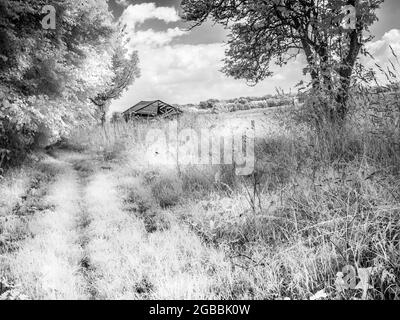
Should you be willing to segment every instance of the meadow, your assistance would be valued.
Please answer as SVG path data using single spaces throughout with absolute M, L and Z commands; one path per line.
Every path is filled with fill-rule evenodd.
M 53 0 L 50 6 L 41 1 L 1 0 L 0 9 L 0 300 L 88 299 L 310 299 L 400 299 L 400 90 L 399 29 L 390 15 L 397 11 L 393 0 L 346 1 L 357 5 L 342 7 L 343 1 L 167 1 L 106 1 Z M 227 100 L 209 99 L 192 105 L 181 105 L 183 114 L 174 119 L 145 119 L 125 122 L 115 113 L 108 122 L 109 111 L 133 105 L 135 99 L 164 99 L 178 104 L 202 99 L 266 93 L 279 84 L 292 92 L 256 97 L 240 97 Z M 220 25 L 224 30 L 211 32 L 209 27 Z M 208 26 L 194 30 L 205 22 Z
M 45 155 L 38 155 L 33 164 L 8 173 L 1 182 L 1 293 L 3 298 L 143 299 L 398 299 L 400 293 L 399 212 L 400 208 L 398 123 L 385 118 L 369 117 L 356 109 L 347 125 L 339 131 L 327 127 L 318 134 L 301 120 L 305 113 L 292 107 L 284 107 L 231 113 L 207 114 L 186 113 L 178 120 L 158 120 L 114 123 L 88 130 L 83 128 Z M 212 128 L 219 135 L 214 140 L 249 126 L 254 121 L 255 171 L 247 176 L 236 175 L 236 164 L 186 164 L 181 157 L 167 163 L 161 144 L 145 142 L 143 138 L 151 129 L 167 132 L 172 124 L 197 130 Z M 393 107 L 393 96 L 386 95 L 394 120 L 397 114 Z M 181 148 L 190 141 L 180 141 Z

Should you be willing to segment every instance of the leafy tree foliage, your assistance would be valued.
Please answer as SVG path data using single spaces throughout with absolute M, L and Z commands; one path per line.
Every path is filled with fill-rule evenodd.
M 348 110 L 347 104 L 352 77 L 360 52 L 364 52 L 363 45 L 372 38 L 368 35 L 369 28 L 377 18 L 375 12 L 384 0 L 198 0 L 182 0 L 183 16 L 186 20 L 194 22 L 194 26 L 199 25 L 208 19 L 221 23 L 230 29 L 229 48 L 226 53 L 225 66 L 224 70 L 227 75 L 247 80 L 253 84 L 271 75 L 270 64 L 275 63 L 282 67 L 301 53 L 305 55 L 308 65 L 304 72 L 311 76 L 311 85 L 315 92 L 323 92 L 330 96 L 335 103 L 329 104 L 331 120 L 344 121 Z M 355 7 L 355 20 L 353 25 L 352 17 L 347 10 Z
M 109 100 L 118 96 L 124 87 L 128 86 L 138 74 L 137 69 L 138 57 L 134 52 L 129 58 L 125 58 L 120 32 L 109 10 L 107 0 L 53 0 L 50 4 L 56 8 L 56 30 L 44 29 L 41 23 L 44 16 L 41 9 L 50 3 L 44 0 L 0 0 L 0 152 L 1 164 L 16 154 L 14 145 L 22 145 L 27 149 L 68 133 L 77 125 L 87 125 L 97 122 L 99 112 L 91 100 L 106 93 Z
M 115 123 L 114 124 L 119 122 L 123 120 L 123 116 L 122 113 L 118 112 L 113 112 L 111 118 L 111 123 Z
M 118 46 L 115 50 L 112 59 L 112 69 L 114 73 L 114 76 L 109 84 L 103 92 L 99 93 L 96 97 L 91 99 L 91 100 L 99 109 L 102 124 L 104 124 L 107 111 L 111 100 L 119 98 L 124 91 L 132 84 L 135 79 L 140 76 L 140 71 L 138 67 L 138 56 L 136 51 L 129 54 L 125 48 L 118 42 Z

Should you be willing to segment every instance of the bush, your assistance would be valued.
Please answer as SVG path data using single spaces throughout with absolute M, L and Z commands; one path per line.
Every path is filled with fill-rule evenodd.
M 153 183 L 151 189 L 154 197 L 162 208 L 164 208 L 176 205 L 179 201 L 179 200 L 183 193 L 182 182 L 178 178 L 162 177 L 158 177 Z
M 274 98 L 270 100 L 268 100 L 268 106 L 271 107 L 275 107 L 286 106 L 292 104 L 292 99 L 286 97 L 282 97 L 280 98 Z
M 126 145 L 123 142 L 117 141 L 116 142 L 106 146 L 104 148 L 102 151 L 102 155 L 105 161 L 109 161 L 117 159 L 126 149 Z
M 201 109 L 213 109 L 217 106 L 215 105 L 220 101 L 213 99 L 208 99 L 210 100 L 200 102 L 199 107 Z
M 134 205 L 137 210 L 140 213 L 146 213 L 146 212 L 154 207 L 154 200 L 151 194 L 151 191 L 139 185 L 131 185 L 130 188 L 125 200 L 128 204 L 133 205 Z
M 129 211 L 134 213 L 143 221 L 146 231 L 150 233 L 157 231 L 164 231 L 169 229 L 170 225 L 168 214 L 159 210 L 158 209 L 154 198 L 151 190 L 143 185 L 144 181 L 142 179 L 132 180 L 128 186 L 125 198 L 125 208 Z
M 34 132 L 24 127 L 19 128 L 13 123 L 7 119 L 3 118 L 4 119 L 0 119 L 0 169 L 18 165 L 25 159 L 28 152 L 30 151 L 34 144 Z
M 184 190 L 186 195 L 192 193 L 199 194 L 204 195 L 202 194 L 208 193 L 213 190 L 214 184 L 214 175 L 211 169 L 207 171 L 207 168 L 203 168 L 199 170 L 193 167 L 190 167 L 183 171 L 181 176 Z

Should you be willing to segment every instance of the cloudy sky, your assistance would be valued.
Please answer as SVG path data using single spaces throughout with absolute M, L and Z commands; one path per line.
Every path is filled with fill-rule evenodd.
M 282 68 L 273 68 L 275 75 L 254 87 L 248 86 L 244 80 L 236 80 L 226 77 L 219 71 L 223 65 L 221 61 L 224 55 L 227 32 L 220 26 L 207 23 L 202 26 L 191 31 L 187 31 L 187 25 L 178 18 L 180 0 L 111 0 L 111 6 L 114 14 L 127 24 L 129 34 L 131 39 L 130 46 L 139 51 L 140 65 L 142 75 L 119 100 L 113 102 L 111 111 L 122 111 L 142 100 L 151 100 L 160 99 L 172 104 L 196 103 L 210 98 L 223 99 L 245 96 L 260 96 L 275 92 L 275 88 L 279 87 L 288 92 L 300 81 L 304 64 L 301 57 Z M 369 45 L 372 52 L 378 60 L 384 61 L 389 54 L 388 43 L 400 51 L 400 0 L 386 0 L 378 14 L 380 19 L 373 27 L 372 31 L 375 36 L 374 42 Z

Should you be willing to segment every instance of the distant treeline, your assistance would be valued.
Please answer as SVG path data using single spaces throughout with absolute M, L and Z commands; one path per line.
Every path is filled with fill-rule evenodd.
M 231 99 L 223 100 L 213 99 L 209 99 L 205 101 L 202 101 L 198 104 L 189 104 L 178 106 L 184 110 L 196 109 L 201 110 L 206 110 L 220 112 L 233 112 L 243 110 L 247 110 L 263 108 L 267 108 L 285 106 L 290 105 L 298 101 L 303 100 L 301 96 L 294 94 L 281 94 L 277 95 L 267 95 L 260 97 L 243 97 Z

